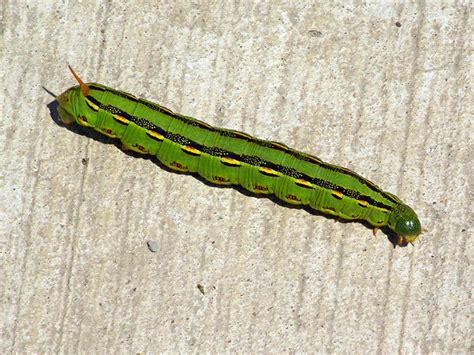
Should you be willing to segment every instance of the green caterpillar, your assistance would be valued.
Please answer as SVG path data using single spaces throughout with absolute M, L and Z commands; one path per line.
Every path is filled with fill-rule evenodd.
M 196 173 L 213 184 L 238 185 L 256 194 L 272 194 L 282 201 L 297 205 L 307 205 L 315 210 L 348 220 L 364 220 L 374 227 L 374 234 L 380 227 L 387 227 L 395 233 L 397 246 L 415 241 L 421 233 L 421 225 L 415 212 L 394 195 L 384 191 L 371 182 L 348 169 L 326 163 L 311 155 L 294 150 L 280 143 L 258 139 L 238 131 L 213 127 L 202 121 L 175 113 L 164 107 L 124 92 L 115 90 L 96 83 L 84 83 L 74 71 L 68 67 L 80 85 L 72 87 L 56 98 L 59 104 L 57 113 L 65 124 L 76 122 L 80 125 L 90 127 L 107 136 L 120 139 L 124 148 L 138 153 L 155 155 L 161 163 L 173 170 Z

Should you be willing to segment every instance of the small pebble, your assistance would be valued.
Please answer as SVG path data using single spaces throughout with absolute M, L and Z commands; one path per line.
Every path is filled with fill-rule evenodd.
M 308 33 L 313 37 L 320 37 L 322 36 L 322 32 L 321 32 L 317 30 L 309 30 Z
M 147 245 L 150 251 L 153 252 L 157 252 L 159 248 L 158 243 L 155 241 L 151 240 L 147 242 Z

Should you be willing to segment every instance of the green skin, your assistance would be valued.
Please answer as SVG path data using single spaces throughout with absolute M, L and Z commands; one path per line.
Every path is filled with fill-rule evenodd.
M 315 157 L 289 148 L 280 143 L 257 139 L 241 132 L 211 126 L 193 118 L 177 114 L 164 107 L 119 91 L 94 83 L 83 84 L 73 87 L 57 97 L 59 115 L 65 124 L 77 123 L 94 129 L 108 136 L 120 139 L 124 148 L 141 153 L 154 155 L 165 165 L 174 170 L 195 173 L 214 184 L 239 185 L 255 194 L 272 194 L 283 201 L 295 204 L 307 205 L 318 211 L 349 220 L 364 220 L 374 227 L 374 231 L 382 227 L 388 227 L 397 235 L 396 243 L 400 245 L 415 241 L 421 232 L 421 225 L 415 212 L 394 195 L 382 190 L 374 184 L 348 169 L 326 163 Z

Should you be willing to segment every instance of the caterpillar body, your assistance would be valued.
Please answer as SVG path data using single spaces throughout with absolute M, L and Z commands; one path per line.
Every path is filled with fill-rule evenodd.
M 396 234 L 396 243 L 400 245 L 415 241 L 421 232 L 421 225 L 415 212 L 394 195 L 383 190 L 368 180 L 348 169 L 327 163 L 314 156 L 292 149 L 281 143 L 258 139 L 242 132 L 223 128 L 218 128 L 196 119 L 176 113 L 160 105 L 96 83 L 84 83 L 74 71 L 69 67 L 78 84 L 57 97 L 59 117 L 66 124 L 77 123 L 83 126 L 90 127 L 107 136 L 120 139 L 124 148 L 140 153 L 155 155 L 162 164 L 176 171 L 196 173 L 211 183 L 222 185 L 238 185 L 256 194 L 272 194 L 282 201 L 298 205 L 306 205 L 315 210 L 347 220 L 364 220 L 374 227 L 374 233 L 378 228 L 387 227 Z

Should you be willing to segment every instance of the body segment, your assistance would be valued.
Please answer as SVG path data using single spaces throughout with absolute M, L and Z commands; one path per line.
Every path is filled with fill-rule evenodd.
M 414 241 L 420 233 L 420 224 L 413 210 L 404 204 L 395 196 L 384 191 L 368 180 L 350 170 L 324 162 L 316 157 L 292 149 L 280 143 L 258 139 L 241 132 L 211 126 L 204 122 L 175 113 L 166 108 L 135 96 L 94 83 L 85 84 L 75 75 L 81 85 L 70 89 L 58 97 L 60 116 L 65 123 L 75 122 L 94 129 L 108 136 L 120 139 L 125 148 L 141 153 L 155 155 L 165 166 L 178 171 L 196 173 L 211 183 L 225 185 L 239 185 L 255 194 L 272 194 L 287 203 L 307 205 L 318 211 L 350 220 L 364 220 L 375 227 L 387 226 L 398 235 L 397 244 Z

